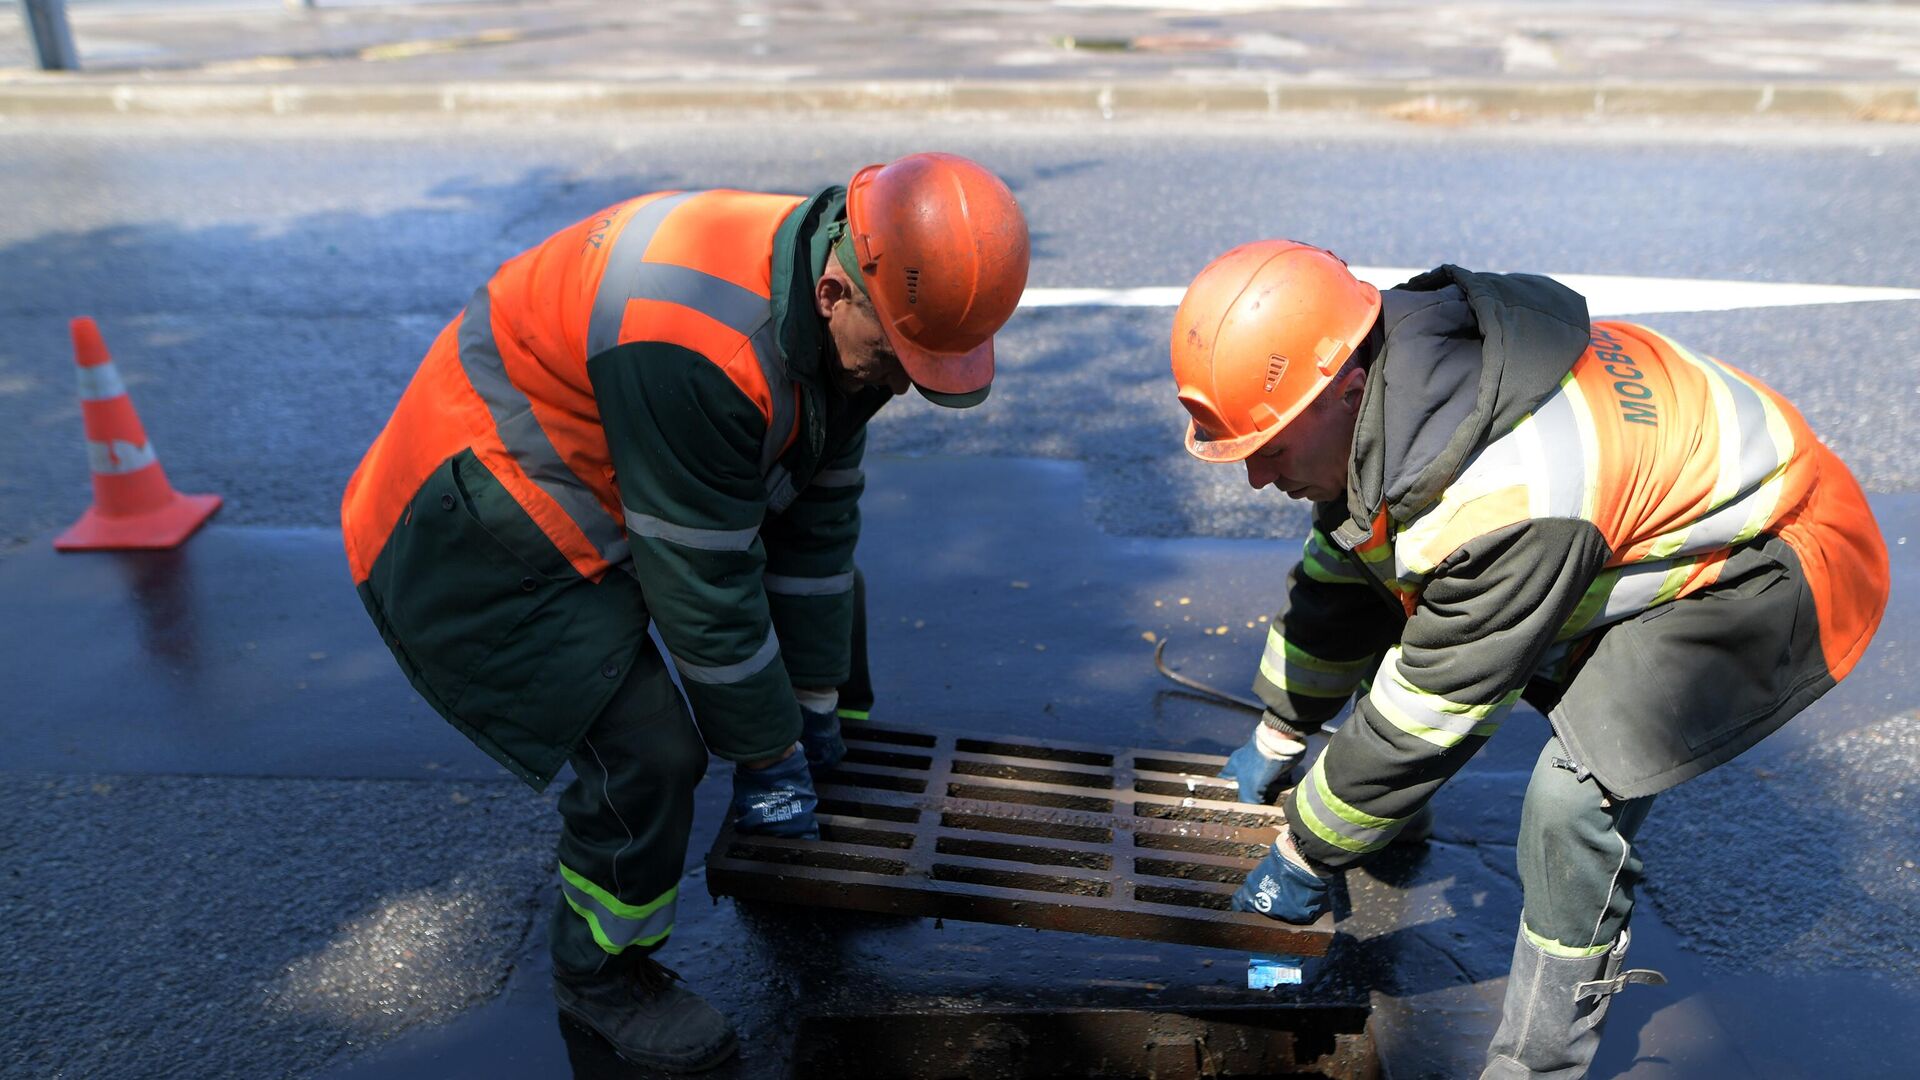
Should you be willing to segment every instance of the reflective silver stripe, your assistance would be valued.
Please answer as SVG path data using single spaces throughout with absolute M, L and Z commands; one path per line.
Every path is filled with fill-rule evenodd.
M 1390 819 L 1364 814 L 1335 796 L 1326 780 L 1323 754 L 1316 760 L 1305 781 L 1297 786 L 1295 807 L 1299 812 L 1302 824 L 1316 836 L 1330 845 L 1352 852 L 1367 852 L 1385 846 L 1404 824 L 1404 819 Z
M 589 359 L 617 344 L 628 301 L 634 296 L 644 255 L 653 235 L 667 215 L 698 192 L 688 192 L 659 197 L 636 210 L 617 236 L 607 258 L 592 310 L 587 335 L 587 355 Z
M 1287 641 L 1276 626 L 1270 626 L 1259 667 L 1259 674 L 1282 692 L 1317 698 L 1346 698 L 1374 666 L 1371 658 L 1354 661 L 1331 661 L 1318 658 Z
M 706 684 L 729 684 L 741 682 L 764 670 L 779 654 L 779 645 L 774 631 L 770 628 L 765 642 L 751 657 L 735 664 L 712 666 L 694 664 L 677 655 L 673 656 L 675 663 L 684 679 Z
M 629 508 L 624 510 L 626 526 L 631 535 L 664 540 L 686 547 L 714 551 L 747 551 L 758 535 L 758 528 L 731 530 L 712 530 L 683 526 L 654 517 L 637 513 Z
M 1697 561 L 1693 557 L 1636 564 L 1619 568 L 1617 577 L 1598 615 L 1588 629 L 1618 621 L 1672 600 L 1686 581 Z
M 636 210 L 614 241 L 596 294 L 587 337 L 588 358 L 617 345 L 629 300 L 657 300 L 695 310 L 747 337 L 768 387 L 770 417 L 760 459 L 761 473 L 768 474 L 785 445 L 795 422 L 794 386 L 786 374 L 772 318 L 771 300 L 734 283 L 696 269 L 675 264 L 644 261 L 644 255 L 657 230 L 671 211 L 703 192 L 687 192 L 658 198 Z M 710 357 L 724 362 L 730 357 Z
M 1588 488 L 1588 457 L 1577 410 L 1584 402 L 1577 403 L 1564 389 L 1574 378 L 1569 374 L 1563 381 L 1561 390 L 1551 395 L 1537 408 L 1530 421 L 1538 441 L 1536 482 L 1545 490 L 1534 492 L 1534 517 L 1591 519 L 1591 503 Z
M 777 515 L 784 512 L 798 496 L 798 490 L 793 484 L 791 475 L 784 465 L 775 464 L 765 477 L 765 486 L 768 513 Z
M 663 301 L 696 310 L 744 336 L 751 335 L 769 316 L 769 300 L 741 286 L 693 268 L 670 263 L 642 262 L 634 270 L 629 298 Z
M 826 488 L 849 487 L 864 483 L 864 471 L 858 467 L 850 469 L 828 469 L 817 472 L 812 479 L 810 486 Z
M 1456 702 L 1418 688 L 1400 670 L 1401 649 L 1395 645 L 1382 662 L 1383 678 L 1376 678 L 1367 699 L 1381 715 L 1403 731 L 1438 747 L 1449 748 L 1472 736 L 1492 736 L 1521 693 L 1515 690 L 1488 704 L 1467 704 Z
M 608 515 L 596 496 L 563 461 L 534 414 L 531 402 L 506 374 L 491 324 L 489 287 L 482 285 L 469 302 L 459 330 L 459 357 L 468 381 L 486 404 L 505 449 L 530 479 L 553 499 L 607 562 L 618 563 L 629 557 L 629 546 L 618 522 Z
M 818 596 L 837 595 L 852 591 L 855 576 L 850 572 L 823 577 L 803 577 L 769 574 L 763 575 L 764 587 L 768 593 L 792 596 Z
M 101 365 L 77 367 L 78 396 L 84 400 L 104 400 L 126 394 L 126 388 L 113 363 L 109 362 Z
M 652 945 L 665 938 L 673 928 L 677 906 L 677 885 L 650 903 L 643 905 L 623 904 L 562 863 L 560 869 L 563 896 L 571 908 L 587 922 L 597 943 L 605 950 L 617 954 L 633 944 Z
M 769 302 L 763 302 L 764 321 L 752 334 L 751 343 L 769 390 L 770 417 L 763 445 L 760 465 L 763 475 L 768 475 L 774 467 L 796 422 L 796 404 L 793 385 L 786 372 L 779 350 Z
M 1301 564 L 1302 572 L 1311 580 L 1332 584 L 1359 584 L 1367 580 L 1324 535 L 1319 529 L 1311 531 L 1304 544 Z
M 90 468 L 93 473 L 103 475 L 121 475 L 137 471 L 155 463 L 157 458 L 150 442 L 137 445 L 118 439 L 107 443 L 88 440 L 87 446 Z

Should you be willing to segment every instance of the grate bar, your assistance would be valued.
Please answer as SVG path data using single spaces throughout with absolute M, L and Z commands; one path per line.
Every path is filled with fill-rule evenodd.
M 822 839 L 804 842 L 721 832 L 707 858 L 709 892 L 746 899 L 976 921 L 1263 952 L 1315 956 L 1325 954 L 1333 934 L 1331 916 L 1303 928 L 1228 910 L 1228 899 L 1285 821 L 1279 808 L 1239 804 L 1216 774 L 1224 757 L 998 737 L 966 737 L 874 724 L 845 725 L 850 750 L 846 765 L 818 779 Z

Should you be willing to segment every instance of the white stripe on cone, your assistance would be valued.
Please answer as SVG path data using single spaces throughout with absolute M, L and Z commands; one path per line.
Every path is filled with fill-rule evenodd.
M 127 390 L 112 362 L 91 367 L 82 366 L 76 367 L 79 397 L 84 400 L 105 400 L 126 394 Z
M 121 440 L 114 440 L 109 443 L 88 440 L 87 445 L 90 467 L 95 474 L 106 475 L 120 475 L 135 472 L 157 462 L 157 457 L 151 443 L 137 445 Z

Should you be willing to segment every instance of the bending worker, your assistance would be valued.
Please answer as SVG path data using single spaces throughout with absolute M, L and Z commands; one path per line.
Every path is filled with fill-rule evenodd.
M 577 777 L 561 796 L 560 895 L 550 933 L 558 1005 L 637 1064 L 675 1072 L 710 1068 L 736 1049 L 731 1025 L 652 957 L 673 928 L 677 887 L 708 750 L 735 763 L 731 817 L 741 831 L 817 836 L 810 770 L 831 767 L 843 752 L 836 716 L 840 687 L 854 677 L 855 568 L 866 422 L 910 384 L 935 403 L 963 409 L 986 398 L 994 368 L 992 337 L 1015 309 L 1028 273 L 1028 227 L 1007 186 L 976 163 L 946 154 L 914 154 L 805 197 L 718 190 L 645 194 L 583 220 L 504 264 L 440 335 L 346 489 L 342 513 L 348 561 L 361 599 L 414 687 L 464 735 L 538 790 L 569 760 Z M 684 702 L 647 633 L 651 618 L 686 691 Z
M 1632 842 L 1655 794 L 1735 758 L 1834 686 L 1860 658 L 1886 606 L 1888 556 L 1859 485 L 1787 401 L 1752 377 L 1638 324 L 1590 321 L 1583 297 L 1543 276 L 1480 274 L 1445 265 L 1384 293 L 1355 279 L 1331 252 L 1275 239 L 1237 247 L 1206 267 L 1187 290 L 1172 332 L 1172 364 L 1194 457 L 1245 464 L 1249 483 L 1312 502 L 1312 530 L 1267 643 L 1255 686 L 1267 713 L 1227 768 L 1249 801 L 1271 801 L 1304 751 L 1304 740 L 1357 694 L 1353 712 L 1284 801 L 1288 825 L 1233 899 L 1237 908 L 1304 923 L 1328 911 L 1329 876 L 1379 850 L 1487 740 L 1522 696 L 1548 716 L 1552 730 L 1526 788 L 1517 851 L 1524 903 L 1503 1013 L 1484 1077 L 1581 1076 L 1592 1059 L 1610 996 L 1629 981 L 1662 981 L 1656 973 L 1621 972 L 1640 861 Z

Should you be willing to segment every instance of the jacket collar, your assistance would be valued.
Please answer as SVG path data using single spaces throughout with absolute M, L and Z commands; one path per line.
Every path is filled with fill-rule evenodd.
M 1376 355 L 1362 399 L 1349 466 L 1345 523 L 1334 532 L 1335 541 L 1350 549 L 1369 538 L 1383 511 L 1394 522 L 1407 522 L 1433 505 L 1485 442 L 1510 428 L 1554 391 L 1588 344 L 1590 325 L 1584 298 L 1551 279 L 1530 275 L 1478 274 L 1447 264 L 1382 294 L 1383 343 Z

